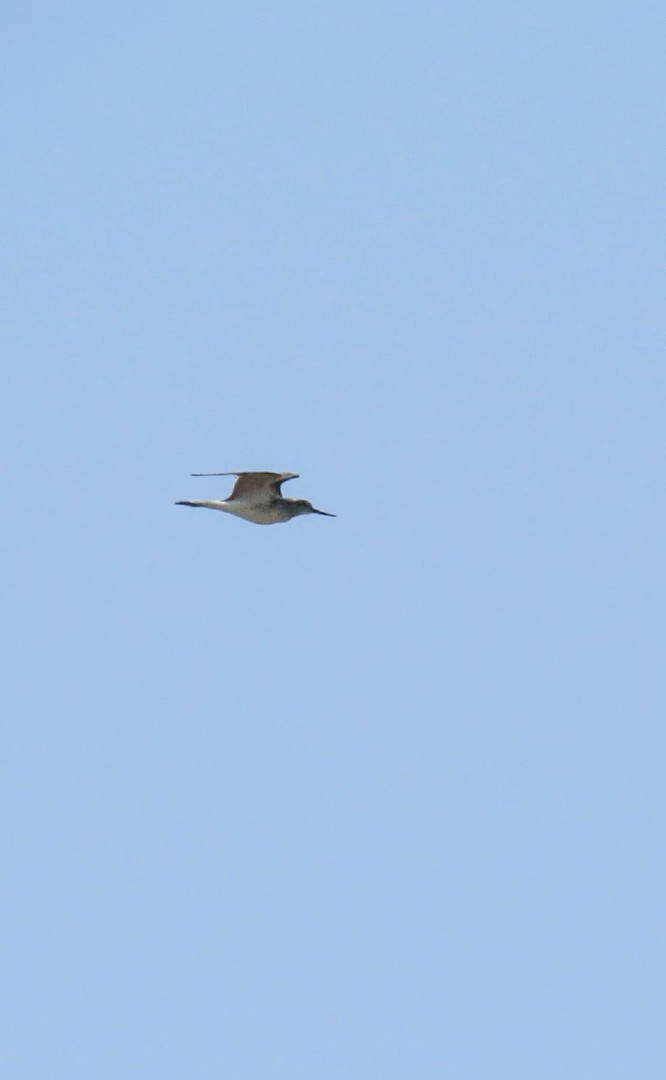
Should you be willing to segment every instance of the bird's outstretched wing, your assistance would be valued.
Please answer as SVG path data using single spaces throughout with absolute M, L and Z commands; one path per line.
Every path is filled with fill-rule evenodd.
M 281 485 L 289 479 L 298 478 L 298 474 L 265 472 L 235 472 L 231 473 L 201 474 L 191 474 L 195 476 L 235 476 L 237 479 L 232 491 L 226 501 L 239 500 L 250 500 L 256 503 L 270 500 L 281 495 Z

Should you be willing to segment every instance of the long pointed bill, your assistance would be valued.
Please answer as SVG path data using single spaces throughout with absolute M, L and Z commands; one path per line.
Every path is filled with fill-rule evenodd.
M 319 514 L 323 516 L 329 516 L 333 517 L 337 516 L 337 515 L 326 512 L 313 508 L 312 507 L 312 512 Z

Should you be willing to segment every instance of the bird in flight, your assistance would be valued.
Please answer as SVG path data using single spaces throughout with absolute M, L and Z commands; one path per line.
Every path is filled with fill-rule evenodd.
M 314 508 L 311 503 L 303 499 L 284 498 L 281 493 L 281 486 L 285 481 L 298 478 L 298 474 L 265 472 L 232 472 L 209 474 L 190 474 L 197 477 L 208 476 L 233 476 L 237 478 L 231 493 L 225 500 L 180 500 L 175 505 L 207 508 L 229 513 L 254 523 L 266 525 L 285 522 L 296 516 L 313 513 L 325 516 L 337 516 Z

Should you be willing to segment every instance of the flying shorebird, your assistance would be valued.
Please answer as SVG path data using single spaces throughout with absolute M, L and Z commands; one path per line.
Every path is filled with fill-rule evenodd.
M 298 478 L 298 474 L 263 472 L 234 472 L 210 474 L 190 474 L 197 477 L 206 476 L 236 476 L 237 480 L 230 495 L 224 500 L 215 500 L 177 501 L 176 505 L 207 508 L 232 514 L 254 523 L 266 525 L 285 522 L 296 516 L 313 513 L 325 516 L 337 516 L 314 508 L 311 503 L 303 499 L 292 499 L 281 497 L 281 484 L 288 480 Z

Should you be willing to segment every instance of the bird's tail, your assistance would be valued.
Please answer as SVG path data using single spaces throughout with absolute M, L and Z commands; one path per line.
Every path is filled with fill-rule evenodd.
M 192 507 L 207 508 L 215 510 L 226 510 L 227 508 L 225 501 L 216 500 L 196 500 L 194 501 L 188 500 L 175 501 L 175 505 L 182 505 Z

